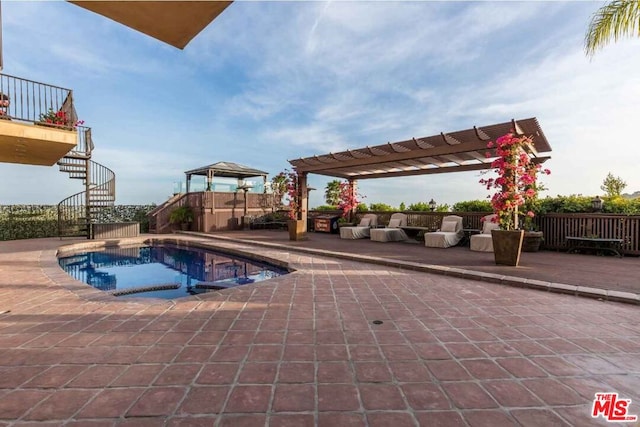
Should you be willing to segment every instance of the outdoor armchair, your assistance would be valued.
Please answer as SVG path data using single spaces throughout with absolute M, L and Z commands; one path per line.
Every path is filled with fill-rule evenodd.
M 365 214 L 361 219 L 358 225 L 359 226 L 340 227 L 340 239 L 358 239 L 365 238 L 369 237 L 371 228 L 377 227 L 377 214 Z
M 426 247 L 445 248 L 457 245 L 464 236 L 462 220 L 463 222 L 463 217 L 452 215 L 444 217 L 440 228 L 437 232 L 425 233 L 424 238 Z
M 493 252 L 493 244 L 491 230 L 495 229 L 499 229 L 499 225 L 497 222 L 493 222 L 493 219 L 497 216 L 494 214 L 483 217 L 483 225 L 481 234 L 472 235 L 470 238 L 470 250 L 474 251 L 489 252 Z
M 407 226 L 407 215 L 402 213 L 395 213 L 391 215 L 388 225 L 385 228 L 371 229 L 371 240 L 380 242 L 397 241 L 403 241 L 408 239 L 408 237 L 404 231 L 399 227 Z

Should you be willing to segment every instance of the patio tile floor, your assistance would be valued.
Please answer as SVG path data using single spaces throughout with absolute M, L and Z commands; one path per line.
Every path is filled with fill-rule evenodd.
M 590 417 L 594 392 L 615 392 L 631 400 L 630 414 L 640 414 L 640 306 L 489 283 L 264 246 L 249 246 L 246 242 L 214 241 L 219 246 L 245 250 L 291 263 L 298 271 L 266 282 L 171 302 L 107 297 L 59 273 L 53 256 L 60 240 L 44 239 L 0 243 L 0 313 L 0 338 L 0 426 L 41 425 L 132 426 L 408 426 L 492 426 L 608 425 L 603 419 Z

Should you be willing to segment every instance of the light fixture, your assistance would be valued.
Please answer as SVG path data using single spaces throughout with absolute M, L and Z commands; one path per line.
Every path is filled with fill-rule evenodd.
M 432 198 L 429 202 L 428 204 L 430 209 L 432 212 L 435 211 L 436 207 L 437 207 L 437 203 Z
M 603 206 L 603 200 L 598 197 L 600 196 L 596 196 L 595 198 L 591 200 L 592 207 L 594 211 L 598 212 L 602 210 Z

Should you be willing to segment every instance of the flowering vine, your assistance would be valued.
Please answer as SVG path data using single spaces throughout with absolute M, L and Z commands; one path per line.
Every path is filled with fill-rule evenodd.
M 297 220 L 300 212 L 301 212 L 300 207 L 298 189 L 298 176 L 296 172 L 286 170 L 285 172 L 287 175 L 287 195 L 289 210 L 289 218 L 293 220 Z
M 352 184 L 349 182 L 341 182 L 340 185 L 339 198 L 338 209 L 343 211 L 342 217 L 345 218 L 349 215 L 349 213 L 356 209 L 359 204 L 361 203 L 360 198 L 364 198 L 354 190 Z
M 495 143 L 491 141 L 487 144 L 487 148 L 494 149 L 497 157 L 491 164 L 498 176 L 497 178 L 482 179 L 478 181 L 489 190 L 493 188 L 499 189 L 491 198 L 491 203 L 501 229 L 506 230 L 514 230 L 520 228 L 519 216 L 525 216 L 525 222 L 530 224 L 535 214 L 532 208 L 540 187 L 537 183 L 538 173 L 549 174 L 549 169 L 542 169 L 541 165 L 533 163 L 525 148 L 533 144 L 532 138 L 527 136 L 515 136 L 511 132 L 496 139 Z M 487 152 L 487 157 L 492 157 L 491 153 Z
M 298 189 L 298 176 L 296 172 L 286 169 L 272 178 L 272 189 L 278 203 L 282 204 L 282 198 L 286 196 L 286 206 L 288 206 L 289 210 L 288 214 L 289 218 L 294 220 L 298 219 L 299 213 L 304 212 L 300 208 Z

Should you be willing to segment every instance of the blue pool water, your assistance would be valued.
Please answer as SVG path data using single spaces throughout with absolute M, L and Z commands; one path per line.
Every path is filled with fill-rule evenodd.
M 59 259 L 59 265 L 71 276 L 98 289 L 110 292 L 120 297 L 143 297 L 171 299 L 214 291 L 262 281 L 289 273 L 286 270 L 267 264 L 222 253 L 193 248 L 185 249 L 172 246 L 146 246 L 135 247 L 109 248 L 105 250 L 79 253 Z

